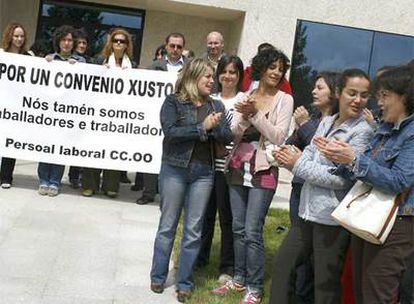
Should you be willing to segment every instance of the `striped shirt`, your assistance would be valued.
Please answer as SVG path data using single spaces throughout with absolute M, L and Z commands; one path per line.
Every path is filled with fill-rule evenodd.
M 224 104 L 225 108 L 225 110 L 226 120 L 229 125 L 231 125 L 234 111 L 234 105 L 242 100 L 245 96 L 245 94 L 241 92 L 238 92 L 235 97 L 228 99 L 223 100 L 220 93 L 214 94 L 210 96 L 214 99 L 219 100 Z M 215 171 L 225 172 L 224 171 L 225 164 L 227 159 L 223 158 L 215 158 Z M 231 151 L 233 147 L 233 143 L 226 145 L 226 150 Z

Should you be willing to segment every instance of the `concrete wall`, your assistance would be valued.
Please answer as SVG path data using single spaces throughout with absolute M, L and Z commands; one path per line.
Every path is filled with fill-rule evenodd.
M 270 0 L 245 0 L 241 1 L 235 0 L 186 0 L 180 0 L 179 3 L 197 4 L 201 5 L 207 3 L 211 6 L 229 9 L 238 9 L 246 12 L 244 24 L 240 42 L 239 54 L 245 62 L 254 55 L 257 45 L 265 41 L 275 44 L 285 51 L 289 58 L 292 53 L 297 19 L 334 24 L 409 35 L 414 36 L 414 20 L 413 16 L 414 6 L 414 0 L 397 0 L 393 1 L 385 0 L 323 0 L 319 1 L 299 0 L 290 1 Z
M 33 43 L 36 31 L 37 25 L 37 20 L 39 5 L 39 0 L 0 0 L 0 29 L 2 33 L 9 22 L 19 22 L 24 26 L 28 33 L 29 40 L 27 45 L 31 45 Z
M 291 56 L 297 19 L 335 24 L 409 35 L 414 36 L 414 19 L 412 15 L 414 8 L 414 0 L 346 0 L 323 0 L 319 1 L 299 0 L 289 1 L 269 0 L 134 0 L 94 0 L 90 2 L 146 9 L 146 22 L 143 41 L 142 58 L 142 64 L 148 64 L 154 48 L 161 43 L 166 34 L 172 31 L 181 31 L 187 36 L 188 47 L 194 49 L 198 54 L 203 51 L 205 34 L 212 29 L 219 29 L 224 33 L 226 41 L 226 51 L 232 51 L 237 48 L 239 55 L 246 64 L 255 53 L 257 45 L 265 41 L 272 43 L 284 50 L 289 57 Z M 36 27 L 39 0 L 1 0 L 0 12 L 1 20 L 0 24 L 2 32 L 6 23 L 11 20 L 21 21 L 29 30 L 29 38 L 33 39 Z
M 183 33 L 186 39 L 186 48 L 192 49 L 195 52 L 196 56 L 201 56 L 206 50 L 205 38 L 208 33 L 213 30 L 221 31 L 225 38 L 230 37 L 230 22 L 184 15 L 149 10 L 146 13 L 145 27 L 142 46 L 141 60 L 141 64 L 145 66 L 150 64 L 155 50 L 159 45 L 163 43 L 166 36 L 171 32 L 175 32 L 175 31 Z M 228 49 L 235 46 L 230 46 Z

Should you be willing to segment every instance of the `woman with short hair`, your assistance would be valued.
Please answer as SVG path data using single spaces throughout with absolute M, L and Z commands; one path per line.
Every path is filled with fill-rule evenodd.
M 407 66 L 388 69 L 379 75 L 374 83 L 379 107 L 382 113 L 382 122 L 364 152 L 356 149 L 347 143 L 336 140 L 330 143 L 326 141 L 320 141 L 318 147 L 325 157 L 336 164 L 341 164 L 335 173 L 349 180 L 359 180 L 390 194 L 401 194 L 403 200 L 398 209 L 397 219 L 389 235 L 384 244 L 380 245 L 373 244 L 353 235 L 351 242 L 353 269 L 353 282 L 355 298 L 357 304 L 374 303 L 395 303 L 398 295 L 399 283 L 406 269 L 406 261 L 414 252 L 414 160 L 414 76 L 412 68 Z
M 55 52 L 46 56 L 45 59 L 49 62 L 53 61 L 51 60 L 65 61 L 71 64 L 78 62 L 85 62 L 84 58 L 80 57 L 73 53 L 74 43 L 74 28 L 69 25 L 62 25 L 55 30 L 53 34 L 53 47 Z M 58 195 L 65 167 L 64 165 L 41 162 L 38 163 L 38 172 L 39 184 L 38 193 L 41 195 L 47 195 L 53 197 Z
M 234 270 L 234 253 L 232 229 L 232 216 L 227 182 L 224 172 L 226 157 L 222 155 L 215 159 L 214 183 L 212 193 L 206 212 L 203 228 L 201 249 L 197 262 L 197 266 L 201 267 L 207 265 L 209 262 L 211 247 L 214 234 L 217 210 L 218 211 L 221 234 L 220 257 L 219 272 L 220 270 L 219 282 L 223 283 L 232 278 Z M 240 58 L 234 55 L 223 55 L 219 61 L 215 75 L 216 80 L 218 84 L 218 93 L 211 95 L 212 98 L 220 100 L 225 105 L 225 113 L 227 122 L 231 124 L 234 112 L 234 105 L 245 98 L 244 93 L 240 92 L 240 88 L 243 78 L 243 64 Z M 232 145 L 225 147 L 229 153 L 232 149 Z

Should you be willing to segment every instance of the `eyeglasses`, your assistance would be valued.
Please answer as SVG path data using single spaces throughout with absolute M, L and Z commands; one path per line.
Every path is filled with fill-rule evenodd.
M 177 48 L 178 49 L 180 50 L 183 49 L 183 46 L 178 44 L 174 44 L 170 43 L 172 44 L 168 44 L 168 48 L 169 47 L 173 49 Z
M 379 99 L 388 97 L 390 95 L 390 91 L 388 90 L 379 90 L 376 94 L 376 98 Z
M 122 44 L 126 44 L 128 42 L 124 39 L 112 39 L 112 43 Z

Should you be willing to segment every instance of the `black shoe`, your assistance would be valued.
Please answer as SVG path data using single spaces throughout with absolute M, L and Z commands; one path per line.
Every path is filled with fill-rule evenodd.
M 80 186 L 80 184 L 78 180 L 70 180 L 70 184 L 73 189 L 78 189 Z
M 122 183 L 130 184 L 131 182 L 131 180 L 125 175 L 121 175 L 120 180 L 121 184 Z
M 143 190 L 143 187 L 138 185 L 132 185 L 130 189 L 132 191 L 139 191 Z
M 137 198 L 136 204 L 141 205 L 145 205 L 151 202 L 153 202 L 153 199 L 150 199 L 146 197 L 142 197 L 138 199 Z
M 178 302 L 183 303 L 184 303 L 191 297 L 191 293 L 190 291 L 186 291 L 182 290 L 183 291 L 177 291 L 177 298 Z
M 150 287 L 151 291 L 154 291 L 152 292 L 160 294 L 164 292 L 164 284 L 155 283 L 151 283 Z

